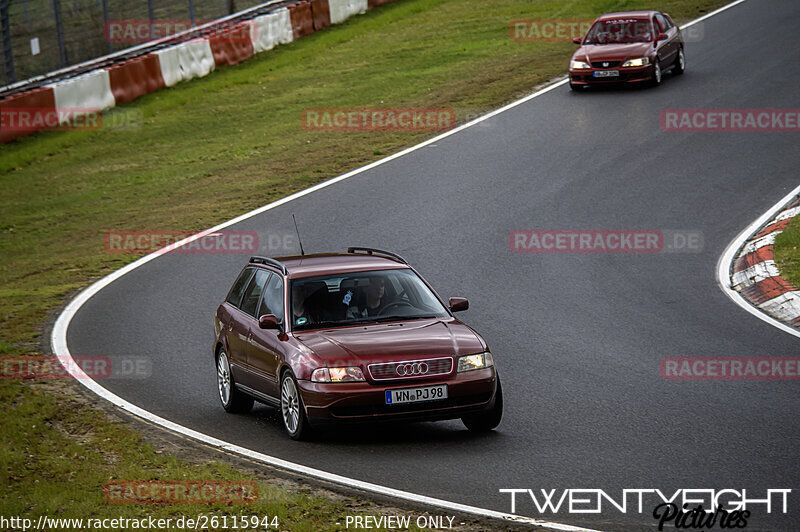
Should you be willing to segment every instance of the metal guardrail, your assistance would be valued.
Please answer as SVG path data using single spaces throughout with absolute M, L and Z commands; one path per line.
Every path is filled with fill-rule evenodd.
M 135 58 L 193 38 L 199 38 L 205 36 L 209 30 L 217 27 L 220 23 L 245 21 L 274 11 L 282 7 L 296 3 L 296 0 L 271 0 L 264 3 L 176 34 L 139 45 L 61 69 L 37 76 L 12 84 L 0 88 L 0 99 L 49 84 L 79 76 L 87 72 L 112 65 L 116 63 Z

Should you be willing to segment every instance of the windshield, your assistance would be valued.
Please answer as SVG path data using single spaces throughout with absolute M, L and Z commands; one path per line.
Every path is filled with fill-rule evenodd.
M 650 22 L 646 19 L 616 19 L 595 22 L 587 34 L 584 44 L 609 44 L 632 43 L 649 42 L 653 40 Z
M 385 270 L 340 274 L 292 280 L 291 287 L 292 324 L 294 331 L 388 321 L 448 317 L 447 310 L 421 279 L 410 269 Z

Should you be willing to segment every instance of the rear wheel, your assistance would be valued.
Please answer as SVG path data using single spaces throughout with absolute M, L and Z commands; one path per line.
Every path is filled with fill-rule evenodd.
M 685 56 L 683 48 L 679 48 L 678 55 L 675 62 L 673 69 L 674 73 L 679 75 L 684 73 L 685 69 Z
M 217 358 L 217 377 L 219 398 L 225 411 L 233 413 L 244 413 L 249 412 L 252 408 L 254 403 L 254 399 L 238 390 L 235 385 L 231 372 L 227 354 L 224 349 L 220 349 Z
M 501 383 L 498 375 L 497 382 L 497 386 L 494 404 L 492 408 L 486 411 L 462 417 L 463 424 L 472 432 L 485 432 L 490 431 L 497 427 L 501 422 L 503 410 L 503 399 Z
M 310 429 L 308 421 L 306 417 L 303 403 L 295 380 L 289 371 L 284 371 L 281 381 L 281 403 L 280 408 L 284 426 L 288 435 L 295 440 L 301 440 L 307 438 L 310 433 Z

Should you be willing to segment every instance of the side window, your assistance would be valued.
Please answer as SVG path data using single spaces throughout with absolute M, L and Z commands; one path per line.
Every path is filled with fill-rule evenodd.
M 257 269 L 246 289 L 241 306 L 242 311 L 252 316 L 255 316 L 255 312 L 265 285 L 270 273 L 262 269 Z
M 252 268 L 246 268 L 240 275 L 234 284 L 230 292 L 226 301 L 235 307 L 239 308 L 245 288 L 253 273 L 254 269 Z
M 278 318 L 279 322 L 283 321 L 284 315 L 284 290 L 282 277 L 273 273 L 266 286 L 262 300 L 256 318 L 268 314 L 273 314 Z
M 666 22 L 664 18 L 661 14 L 656 14 L 655 19 L 657 23 L 656 28 L 659 33 L 663 33 L 667 31 L 668 27 Z
M 666 14 L 662 14 L 663 19 L 665 23 L 665 28 L 668 30 L 674 27 L 674 25 L 672 22 L 671 18 Z

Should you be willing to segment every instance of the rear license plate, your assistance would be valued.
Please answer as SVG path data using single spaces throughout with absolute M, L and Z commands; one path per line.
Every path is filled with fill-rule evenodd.
M 446 383 L 441 385 L 385 390 L 385 401 L 387 405 L 431 401 L 447 399 L 448 395 L 448 391 Z
M 615 77 L 619 76 L 619 71 L 617 70 L 607 70 L 605 71 L 597 71 L 593 72 L 593 76 L 596 77 Z

